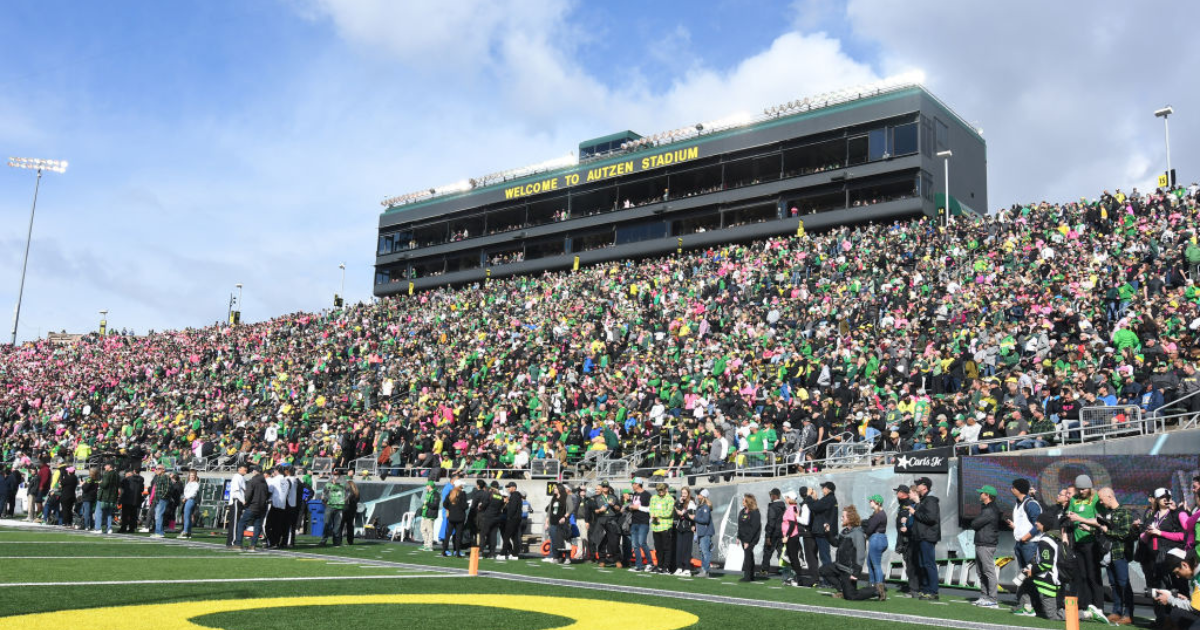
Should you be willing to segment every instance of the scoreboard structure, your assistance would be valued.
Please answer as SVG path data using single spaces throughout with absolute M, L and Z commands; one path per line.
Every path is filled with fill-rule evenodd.
M 381 296 L 603 262 L 660 255 L 682 250 L 862 223 L 928 216 L 942 218 L 948 201 L 950 216 L 985 213 L 987 208 L 986 144 L 980 133 L 917 82 L 889 82 L 831 93 L 768 108 L 760 116 L 739 116 L 645 137 L 628 130 L 579 144 L 578 158 L 556 161 L 388 199 L 379 221 L 374 295 Z M 948 161 L 950 195 L 945 194 Z

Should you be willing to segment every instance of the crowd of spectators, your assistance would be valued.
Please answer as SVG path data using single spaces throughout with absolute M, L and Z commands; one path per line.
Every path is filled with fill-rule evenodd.
M 1104 193 L 1092 201 L 1014 206 L 981 219 L 961 218 L 944 227 L 930 219 L 839 228 L 828 232 L 717 247 L 659 259 L 616 262 L 579 270 L 503 279 L 464 288 L 446 288 L 318 313 L 294 313 L 258 323 L 129 336 L 88 336 L 71 346 L 39 341 L 0 348 L 0 461 L 25 467 L 46 458 L 78 461 L 101 455 L 137 463 L 163 457 L 228 457 L 267 468 L 281 464 L 309 466 L 316 457 L 334 458 L 340 467 L 369 456 L 390 473 L 524 468 L 532 458 L 573 460 L 589 450 L 648 451 L 652 465 L 670 468 L 721 466 L 772 450 L 820 461 L 828 443 L 862 441 L 896 452 L 979 441 L 978 452 L 1039 446 L 1058 439 L 1054 429 L 1078 429 L 1080 407 L 1129 403 L 1149 412 L 1200 389 L 1198 376 L 1197 193 L 1195 185 L 1171 191 Z M 1183 403 L 1200 410 L 1199 395 Z

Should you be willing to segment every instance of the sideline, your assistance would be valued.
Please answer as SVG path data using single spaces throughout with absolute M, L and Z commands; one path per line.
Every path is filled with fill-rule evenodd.
M 866 619 L 931 627 L 952 628 L 964 630 L 1010 630 L 1027 627 L 1008 624 L 977 622 L 861 609 L 826 607 L 773 600 L 763 600 L 621 585 L 614 585 L 480 570 L 479 576 L 502 580 L 597 591 L 639 594 L 654 597 L 791 611 L 857 619 Z M 417 564 L 284 550 L 274 550 L 261 553 L 256 557 L 290 557 L 329 560 L 352 560 L 357 564 L 370 565 L 381 568 L 400 568 L 434 573 L 428 577 L 465 577 L 468 570 L 449 567 L 439 567 Z M 165 538 L 147 542 L 193 548 L 212 549 L 215 543 Z M 141 540 L 128 534 L 91 535 L 120 540 Z M 107 584 L 169 584 L 173 581 L 150 581 L 140 582 L 116 582 Z M 29 531 L 50 531 L 36 525 L 17 528 Z M 268 581 L 281 578 L 246 578 L 245 581 Z M 237 580 L 219 579 L 199 582 L 232 582 Z M 352 576 L 357 579 L 369 579 L 373 576 Z M 315 579 L 353 579 L 347 577 Z M 391 578 L 422 576 L 385 576 Z M 298 581 L 307 578 L 287 578 Z M 183 581 L 180 583 L 194 583 L 197 581 Z

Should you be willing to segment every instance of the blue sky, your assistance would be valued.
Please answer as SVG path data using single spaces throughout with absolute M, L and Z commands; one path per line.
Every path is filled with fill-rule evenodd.
M 19 337 L 27 340 L 51 330 L 90 331 L 105 308 L 112 326 L 146 330 L 206 325 L 222 317 L 235 282 L 246 284 L 244 312 L 249 320 L 328 306 L 339 285 L 338 263 L 347 263 L 347 298 L 369 299 L 379 199 L 565 155 L 583 139 L 626 129 L 651 133 L 915 69 L 925 71 L 931 89 L 983 130 L 988 143 L 991 209 L 1019 201 L 1092 197 L 1105 188 L 1145 186 L 1163 163 L 1162 126 L 1149 112 L 1170 102 L 1179 113 L 1172 121 L 1173 163 L 1183 178 L 1195 179 L 1199 87 L 1185 76 L 1200 64 L 1200 47 L 1187 45 L 1200 8 L 1190 3 L 884 1 L 762 3 L 743 0 L 638 2 L 309 0 L 87 3 L 52 0 L 0 6 L 0 39 L 9 53 L 0 57 L 0 154 L 70 160 L 69 172 L 44 176 Z M 0 169 L 0 331 L 6 341 L 17 290 L 33 177 L 31 171 Z

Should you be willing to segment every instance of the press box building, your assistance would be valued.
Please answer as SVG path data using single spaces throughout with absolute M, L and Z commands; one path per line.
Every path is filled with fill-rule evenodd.
M 753 118 L 745 116 L 694 125 L 646 138 L 629 131 L 580 143 L 577 159 L 525 168 L 386 200 L 379 223 L 374 294 L 380 296 L 577 266 L 790 234 L 852 224 L 926 216 L 940 217 L 945 204 L 945 158 L 937 155 L 949 149 L 950 216 L 987 212 L 986 144 L 979 132 L 918 83 L 892 81 L 786 103 Z

